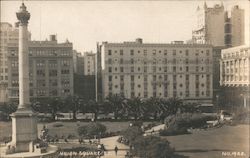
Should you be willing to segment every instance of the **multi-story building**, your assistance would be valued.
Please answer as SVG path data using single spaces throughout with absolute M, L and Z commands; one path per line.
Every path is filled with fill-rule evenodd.
M 134 42 L 114 43 L 103 42 L 99 47 L 98 52 L 98 59 L 101 59 L 101 64 L 97 68 L 101 68 L 102 80 L 102 90 L 103 98 L 107 97 L 110 94 L 119 94 L 123 95 L 127 98 L 139 97 L 144 98 L 156 97 L 165 98 L 175 97 L 191 101 L 203 103 L 211 103 L 213 94 L 213 63 L 212 46 L 205 44 L 185 44 L 180 41 L 169 44 L 147 43 L 143 43 L 142 39 L 138 39 Z
M 220 85 L 224 87 L 225 91 L 225 95 L 226 99 L 225 99 L 228 103 L 235 104 L 241 104 L 241 106 L 243 102 L 245 107 L 249 102 L 249 98 L 250 92 L 249 94 L 250 82 L 250 47 L 245 45 L 241 45 L 243 46 L 234 47 L 226 49 L 223 49 L 221 54 L 220 69 Z
M 195 28 L 192 33 L 192 41 L 195 43 L 202 43 L 211 44 L 216 47 L 227 46 L 227 47 L 236 46 L 244 44 L 244 19 L 244 10 L 239 8 L 239 6 L 234 6 L 231 11 L 231 17 L 228 16 L 228 12 L 226 11 L 225 10 L 223 4 L 219 5 L 219 4 L 214 5 L 213 9 L 208 7 L 207 6 L 205 2 L 203 7 L 198 7 L 196 11 L 197 19 L 197 23 Z
M 85 52 L 84 55 L 83 55 L 79 53 L 75 54 L 75 58 L 74 63 L 76 68 L 74 69 L 76 70 L 74 76 L 74 93 L 82 98 L 87 101 L 88 100 L 95 100 L 95 82 L 96 84 L 95 77 L 95 54 L 91 52 Z
M 84 55 L 84 75 L 95 75 L 95 69 L 96 65 L 95 67 L 96 62 L 94 61 L 96 61 L 95 57 L 96 59 L 96 54 L 95 54 L 91 52 L 85 52 Z
M 29 63 L 30 67 L 29 71 L 30 79 L 30 94 L 31 98 L 61 97 L 66 97 L 69 95 L 73 95 L 73 56 L 72 43 L 67 41 L 64 43 L 58 43 L 55 35 L 51 35 L 49 41 L 30 41 L 28 45 L 29 45 Z M 8 44 L 8 79 L 9 99 L 18 99 L 19 92 L 18 89 L 18 47 L 17 43 L 13 44 Z
M 77 50 L 73 50 L 73 59 L 74 69 L 74 73 L 80 75 L 84 75 L 84 57 L 81 53 L 76 51 Z
M 225 14 L 224 7 L 221 3 L 221 5 L 216 4 L 213 9 L 208 7 L 207 6 L 205 2 L 203 7 L 198 7 L 196 11 L 197 18 L 197 22 L 196 27 L 193 31 L 192 34 L 192 39 L 197 43 L 205 44 L 205 43 L 214 45 L 215 46 L 224 46 L 224 24 Z
M 244 25 L 245 25 L 244 20 L 244 10 L 239 8 L 239 6 L 237 5 L 233 7 L 231 11 L 231 33 L 232 31 L 231 44 L 233 46 L 239 46 L 245 44 L 245 39 L 244 41 L 245 36 L 245 32 Z
M 14 27 L 9 23 L 5 22 L 1 22 L 0 25 L 0 103 L 3 102 L 7 102 L 8 100 L 8 60 L 7 54 L 8 54 L 7 48 L 8 50 L 8 44 L 17 44 L 18 42 L 18 29 Z M 30 40 L 31 35 L 29 32 L 28 40 Z

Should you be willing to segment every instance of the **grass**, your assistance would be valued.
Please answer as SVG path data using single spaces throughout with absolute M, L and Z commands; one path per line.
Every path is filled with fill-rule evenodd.
M 40 132 L 44 125 L 49 129 L 49 135 L 54 136 L 56 135 L 60 137 L 62 136 L 66 136 L 71 135 L 78 137 L 78 135 L 77 130 L 79 126 L 87 125 L 90 122 L 79 122 L 81 121 L 73 122 L 64 122 L 56 121 L 58 122 L 46 123 L 39 123 L 38 126 L 38 132 Z M 128 128 L 130 122 L 110 122 L 107 121 L 103 122 L 99 122 L 103 124 L 107 127 L 107 132 L 114 132 L 121 131 Z M 11 135 L 11 122 L 0 122 L 0 143 L 4 137 L 12 136 Z M 144 123 L 147 124 L 151 122 L 149 122 Z M 63 126 L 58 126 L 61 125 Z
M 170 145 L 175 148 L 178 154 L 190 157 L 191 158 L 209 158 L 213 157 L 215 158 L 226 157 L 222 156 L 222 152 L 243 152 L 247 155 L 243 157 L 242 156 L 238 156 L 244 158 L 249 158 L 249 125 L 238 125 L 236 126 L 224 126 L 220 128 L 199 131 L 195 131 L 190 134 L 174 136 L 166 136 L 161 138 L 167 139 L 171 143 Z

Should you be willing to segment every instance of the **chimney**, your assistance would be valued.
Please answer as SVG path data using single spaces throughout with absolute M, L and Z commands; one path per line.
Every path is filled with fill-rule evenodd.
M 143 43 L 143 39 L 141 38 L 137 38 L 136 41 L 136 43 L 138 43 L 142 44 Z
M 56 36 L 57 35 L 50 35 L 50 39 L 49 37 L 50 41 L 57 41 Z

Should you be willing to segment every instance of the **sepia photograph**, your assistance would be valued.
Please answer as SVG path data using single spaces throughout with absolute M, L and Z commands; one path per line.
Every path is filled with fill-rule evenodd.
M 250 0 L 64 0 L 0 0 L 0 158 L 250 158 L 250 22 Z

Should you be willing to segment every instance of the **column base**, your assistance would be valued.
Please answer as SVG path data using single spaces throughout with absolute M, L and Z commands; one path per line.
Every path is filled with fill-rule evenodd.
M 36 115 L 32 110 L 28 109 L 24 109 L 20 108 L 22 109 L 18 109 L 15 113 L 11 114 L 12 120 L 12 141 L 10 144 L 13 151 L 14 149 L 14 152 L 33 152 L 34 150 L 34 142 L 37 141 L 38 137 L 37 136 L 37 120 Z

